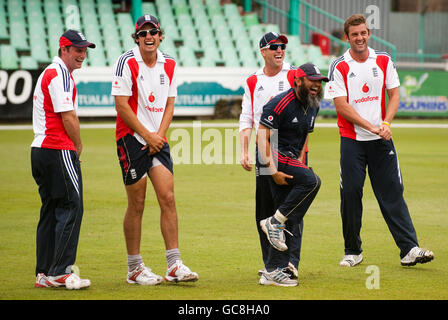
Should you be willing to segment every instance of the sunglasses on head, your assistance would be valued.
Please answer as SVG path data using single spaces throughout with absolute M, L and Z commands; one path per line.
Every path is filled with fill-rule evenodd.
M 152 29 L 148 30 L 141 30 L 137 32 L 137 36 L 140 37 L 146 37 L 148 33 L 148 31 L 151 36 L 154 36 L 160 32 L 160 30 L 158 29 Z
M 262 49 L 266 49 L 267 48 L 273 51 L 276 51 L 280 46 L 281 50 L 283 50 L 287 49 L 286 48 L 286 44 L 280 43 L 282 44 L 276 43 L 272 43 L 274 44 L 270 44 L 262 48 Z

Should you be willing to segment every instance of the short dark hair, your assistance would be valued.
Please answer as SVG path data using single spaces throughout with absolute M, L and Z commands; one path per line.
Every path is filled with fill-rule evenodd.
M 131 36 L 136 44 L 138 44 L 137 37 L 137 35 L 138 31 L 141 31 L 139 30 L 137 30 L 137 31 L 131 34 Z M 162 37 L 160 41 L 161 43 L 163 40 L 164 31 L 160 28 L 159 31 L 159 36 L 161 36 Z
M 58 57 L 61 57 L 61 54 L 62 52 L 60 47 L 58 50 Z M 65 46 L 66 48 L 70 48 L 72 46 Z
M 366 19 L 363 14 L 354 14 L 347 19 L 344 24 L 344 31 L 347 36 L 349 36 L 349 27 L 352 26 L 357 26 L 362 24 L 366 24 L 366 26 L 367 26 Z M 367 28 L 367 30 L 369 30 L 368 27 Z

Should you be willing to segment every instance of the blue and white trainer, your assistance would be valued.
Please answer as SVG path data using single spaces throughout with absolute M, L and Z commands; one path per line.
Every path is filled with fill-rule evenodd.
M 285 270 L 281 268 L 277 268 L 277 269 L 271 272 L 266 272 L 262 273 L 261 278 L 260 276 L 259 284 L 263 285 L 280 286 L 287 287 L 298 286 L 298 281 L 296 277 L 296 279 L 292 279 L 289 274 L 285 272 Z
M 271 223 L 271 217 L 265 219 L 260 221 L 260 226 L 266 235 L 268 240 L 272 246 L 276 249 L 280 251 L 286 251 L 288 248 L 286 244 L 286 239 L 284 234 L 285 226 L 284 224 Z

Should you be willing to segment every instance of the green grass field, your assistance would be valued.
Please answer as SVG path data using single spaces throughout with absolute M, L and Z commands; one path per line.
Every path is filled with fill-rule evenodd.
M 382 217 L 367 178 L 364 193 L 364 210 L 362 234 L 364 262 L 355 268 L 345 269 L 337 265 L 343 254 L 343 246 L 339 206 L 339 136 L 336 128 L 316 128 L 310 139 L 310 164 L 322 180 L 322 186 L 305 219 L 301 262 L 299 268 L 299 286 L 292 288 L 267 287 L 258 285 L 257 271 L 262 264 L 254 218 L 254 172 L 246 172 L 237 164 L 175 164 L 175 193 L 179 216 L 180 248 L 184 262 L 201 276 L 197 283 L 175 285 L 165 283 L 156 287 L 131 286 L 125 283 L 127 268 L 122 222 L 126 205 L 126 199 L 115 149 L 114 129 L 82 129 L 84 148 L 82 158 L 85 209 L 76 264 L 82 276 L 90 278 L 93 284 L 88 290 L 34 289 L 35 247 L 35 232 L 39 215 L 40 201 L 30 168 L 30 144 L 33 138 L 32 130 L 0 131 L 0 178 L 2 182 L 0 186 L 0 299 L 41 299 L 58 300 L 85 299 L 212 300 L 240 299 L 244 300 L 281 299 L 303 300 L 308 299 L 448 299 L 448 293 L 448 147 L 448 129 L 398 128 L 392 129 L 405 185 L 405 197 L 411 213 L 421 247 L 433 249 L 436 257 L 432 263 L 408 268 L 401 267 L 399 253 Z M 145 261 L 156 273 L 164 275 L 166 268 L 165 252 L 159 226 L 159 208 L 150 187 L 144 219 L 141 253 Z M 379 289 L 367 289 L 366 282 L 370 274 L 365 271 L 370 265 L 379 269 Z M 211 148 L 210 142 L 202 141 L 202 149 Z M 226 129 L 218 128 L 211 132 L 224 134 Z M 318 122 L 333 122 L 336 120 L 319 120 Z M 168 139 L 175 129 L 170 129 Z

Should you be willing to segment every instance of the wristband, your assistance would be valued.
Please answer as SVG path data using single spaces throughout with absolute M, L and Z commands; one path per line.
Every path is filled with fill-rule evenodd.
M 388 126 L 388 127 L 392 127 L 391 126 L 389 122 L 383 121 L 382 123 Z

